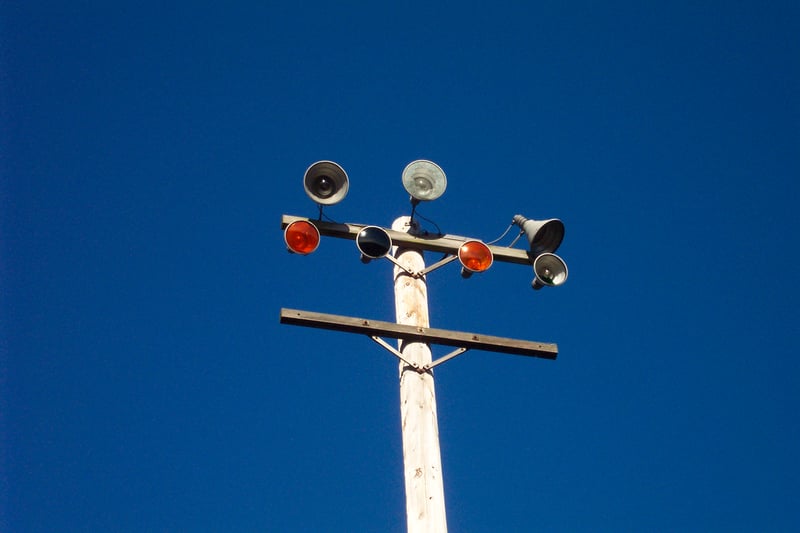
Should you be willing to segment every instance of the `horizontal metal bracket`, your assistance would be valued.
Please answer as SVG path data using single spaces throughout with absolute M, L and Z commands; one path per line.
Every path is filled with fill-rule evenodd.
M 558 349 L 556 344 L 527 341 L 448 330 L 419 327 L 388 322 L 299 310 L 282 308 L 280 312 L 280 323 L 362 334 L 372 337 L 380 336 L 424 343 L 451 346 L 458 348 L 479 350 L 536 357 L 553 360 L 557 358 Z M 451 358 L 456 355 L 446 356 Z
M 443 253 L 450 255 L 457 256 L 460 246 L 472 238 L 454 235 L 435 235 L 431 234 L 415 235 L 382 227 L 386 231 L 395 246 L 402 248 Z M 283 229 L 292 222 L 303 220 L 312 223 L 319 231 L 321 235 L 346 239 L 354 241 L 361 230 L 368 225 L 363 224 L 343 223 L 336 223 L 315 219 L 283 214 L 280 227 Z M 525 250 L 503 246 L 487 245 L 492 252 L 494 261 L 520 264 L 530 266 L 533 259 Z

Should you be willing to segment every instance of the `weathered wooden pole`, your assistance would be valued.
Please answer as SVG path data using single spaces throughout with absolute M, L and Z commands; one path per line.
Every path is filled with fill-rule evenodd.
M 407 521 L 408 533 L 444 533 L 447 529 L 434 383 L 432 371 L 422 373 L 400 361 L 400 395 Z M 424 277 L 415 278 L 395 265 L 394 276 L 396 319 L 398 324 L 429 328 L 429 323 L 426 281 Z M 430 347 L 427 343 L 399 340 L 399 350 L 407 361 L 417 364 L 419 368 L 431 362 L 432 358 Z M 398 262 L 412 272 L 421 272 L 425 267 L 422 252 L 398 246 L 394 255 Z M 394 221 L 392 229 L 413 234 L 417 229 L 416 223 L 409 217 L 401 217 Z

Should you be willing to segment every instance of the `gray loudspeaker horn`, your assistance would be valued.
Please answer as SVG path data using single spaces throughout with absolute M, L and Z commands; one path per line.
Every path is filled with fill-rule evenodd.
M 347 194 L 349 186 L 349 179 L 347 174 L 341 166 L 334 162 L 330 161 L 318 161 L 310 166 L 306 171 L 304 177 L 304 188 L 309 197 L 318 204 L 323 205 L 331 205 L 340 202 Z
M 568 271 L 566 263 L 557 255 L 550 253 L 543 253 L 534 260 L 533 267 L 535 277 L 532 283 L 533 289 L 538 290 L 545 286 L 559 286 L 565 282 L 568 276 Z
M 533 256 L 538 256 L 543 253 L 551 253 L 556 251 L 560 245 L 564 237 L 565 230 L 563 222 L 559 219 L 537 220 L 530 220 L 520 215 L 513 216 L 513 223 L 518 225 L 524 232 L 528 240 L 531 252 Z

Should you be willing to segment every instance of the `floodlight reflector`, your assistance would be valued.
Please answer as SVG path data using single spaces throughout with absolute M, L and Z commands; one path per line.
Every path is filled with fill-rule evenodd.
M 330 161 L 318 161 L 310 166 L 304 175 L 304 188 L 308 196 L 315 202 L 320 205 L 331 205 L 340 202 L 347 194 L 349 187 L 349 178 L 343 168 L 337 163 Z
M 432 162 L 427 160 L 417 160 L 408 164 L 405 168 L 402 174 L 402 178 L 403 186 L 413 199 L 420 201 L 428 201 L 435 200 L 443 194 L 446 188 L 447 182 L 445 173 L 439 166 Z

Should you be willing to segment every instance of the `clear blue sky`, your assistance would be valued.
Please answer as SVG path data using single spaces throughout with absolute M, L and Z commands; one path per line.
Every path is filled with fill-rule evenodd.
M 432 326 L 559 344 L 558 361 L 471 351 L 437 369 L 436 380 L 448 521 L 451 532 L 560 531 L 794 531 L 800 529 L 798 241 L 800 184 L 800 9 L 797 2 L 408 3 L 394 7 L 375 3 L 3 2 L 0 17 L 0 530 L 9 532 L 274 531 L 405 531 L 397 360 L 363 336 L 278 325 L 281 306 L 393 321 L 390 262 L 360 263 L 353 243 L 329 238 L 308 258 L 286 254 L 280 227 L 281 213 L 316 217 L 316 208 L 303 192 L 301 178 L 309 163 L 326 158 L 342 163 L 352 179 L 349 196 L 325 212 L 335 220 L 386 225 L 411 210 L 399 174 L 411 159 L 431 158 L 448 173 L 448 191 L 419 211 L 446 232 L 491 240 L 502 234 L 514 214 L 564 220 L 567 235 L 559 252 L 569 264 L 571 278 L 560 288 L 532 292 L 528 267 L 501 264 L 463 281 L 455 264 L 429 275 Z

